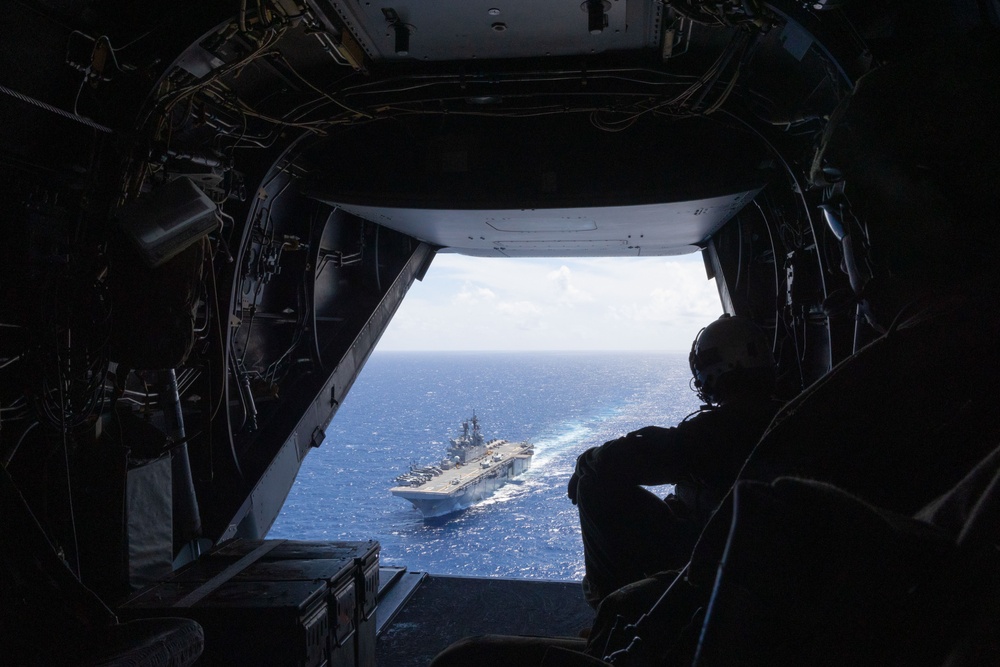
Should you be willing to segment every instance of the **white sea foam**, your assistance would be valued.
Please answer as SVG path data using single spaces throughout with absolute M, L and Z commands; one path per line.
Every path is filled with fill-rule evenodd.
M 587 442 L 593 430 L 590 426 L 580 423 L 570 423 L 560 427 L 551 435 L 545 435 L 533 441 L 535 448 L 535 454 L 532 459 L 532 466 L 526 474 L 542 470 L 555 459 L 560 457 L 570 450 L 576 452 L 581 451 L 587 446 L 581 443 Z

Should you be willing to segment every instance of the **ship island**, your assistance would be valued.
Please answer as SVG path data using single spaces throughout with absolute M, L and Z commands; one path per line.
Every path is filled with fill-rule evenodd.
M 496 490 L 529 468 L 534 452 L 530 442 L 510 442 L 502 439 L 484 440 L 478 419 L 474 412 L 472 418 L 463 421 L 461 435 L 451 439 L 446 455 L 439 464 L 426 466 L 412 465 L 409 471 L 395 478 L 395 486 L 390 489 L 392 495 L 405 499 L 421 512 L 425 519 L 439 517 L 464 509 L 488 497 Z

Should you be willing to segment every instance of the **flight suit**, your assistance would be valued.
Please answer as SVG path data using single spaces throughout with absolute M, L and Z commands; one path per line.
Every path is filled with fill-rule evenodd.
M 581 453 L 567 493 L 579 508 L 586 569 L 585 595 L 594 606 L 610 592 L 661 571 L 680 569 L 688 560 L 700 532 L 731 485 L 781 403 L 769 398 L 742 398 L 699 411 L 675 427 L 646 427 Z M 642 487 L 674 483 L 676 492 L 664 500 Z

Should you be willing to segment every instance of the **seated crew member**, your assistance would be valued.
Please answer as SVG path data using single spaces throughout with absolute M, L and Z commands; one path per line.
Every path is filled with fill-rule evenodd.
M 813 181 L 820 185 L 825 166 L 833 166 L 844 178 L 854 211 L 871 222 L 871 274 L 857 289 L 869 315 L 887 332 L 783 407 L 738 476 L 743 480 L 706 526 L 687 569 L 657 604 L 662 611 L 645 633 L 646 643 L 697 656 L 697 664 L 818 664 L 807 656 L 824 655 L 825 664 L 887 664 L 874 655 L 896 652 L 893 664 L 994 664 L 992 659 L 946 662 L 938 652 L 950 650 L 956 627 L 940 601 L 911 594 L 918 581 L 946 595 L 957 577 L 959 599 L 977 588 L 977 570 L 965 566 L 970 553 L 958 553 L 922 575 L 906 570 L 934 553 L 932 544 L 915 549 L 905 561 L 874 570 L 874 557 L 886 553 L 877 534 L 862 535 L 852 524 L 853 544 L 872 556 L 848 574 L 850 564 L 835 553 L 836 535 L 831 529 L 804 535 L 760 499 L 785 493 L 805 524 L 829 528 L 842 512 L 809 510 L 791 494 L 797 486 L 826 484 L 882 512 L 925 519 L 937 496 L 952 488 L 972 506 L 976 505 L 959 480 L 1000 438 L 994 416 L 1000 389 L 1000 316 L 993 307 L 1000 290 L 995 268 L 1000 249 L 1000 227 L 997 223 L 1000 127 L 994 121 L 1000 105 L 994 89 L 1000 70 L 1000 38 L 986 34 L 868 74 L 834 115 L 814 162 Z M 868 635 L 861 638 L 846 616 L 817 635 L 809 632 L 825 620 L 810 615 L 821 607 L 835 617 L 853 602 Z M 874 575 L 884 590 L 906 590 L 876 613 L 881 601 L 871 586 Z M 954 91 L 968 91 L 964 116 L 950 113 L 947 100 Z M 794 584 L 783 599 L 767 586 L 779 577 Z M 933 629 L 921 623 L 927 618 L 948 619 L 948 627 Z M 788 619 L 802 625 L 797 644 Z M 784 476 L 808 478 L 811 482 L 774 481 Z M 996 586 L 995 576 L 979 580 L 979 587 Z M 795 660 L 779 653 L 794 646 Z M 748 580 L 766 592 L 750 591 Z M 704 626 L 695 618 L 708 611 Z M 802 566 L 798 577 L 788 565 Z M 990 612 L 995 635 L 996 609 Z M 986 647 L 997 654 L 995 639 Z M 769 538 L 760 526 L 776 531 Z M 828 650 L 840 640 L 839 653 Z
M 670 580 L 657 603 L 637 620 L 637 649 L 614 664 L 816 664 L 819 656 L 825 664 L 997 664 L 996 509 L 1000 477 L 969 490 L 962 473 L 970 470 L 969 460 L 998 442 L 995 407 L 1000 379 L 999 317 L 992 306 L 1000 293 L 995 271 L 1000 242 L 997 144 L 1000 128 L 996 123 L 1000 39 L 989 34 L 883 68 L 864 78 L 832 122 L 816 160 L 817 170 L 827 161 L 841 169 L 856 208 L 872 221 L 874 276 L 860 293 L 887 332 L 782 409 L 739 476 L 744 480 L 707 525 L 684 575 Z M 432 666 L 489 665 L 473 648 L 489 645 L 497 664 L 594 665 L 628 642 L 609 642 L 597 630 L 610 605 L 604 604 L 588 643 L 576 646 L 523 638 L 468 640 L 443 653 Z M 958 551 L 941 554 L 932 535 L 926 545 L 891 553 L 903 558 L 874 571 L 871 559 L 885 559 L 884 538 L 898 522 L 890 518 L 883 531 L 858 531 L 865 513 L 862 503 L 878 514 L 913 515 L 946 531 Z M 837 521 L 857 547 L 867 548 L 854 572 L 835 531 L 823 529 Z M 959 503 L 968 521 L 942 521 L 938 507 Z M 947 113 L 958 90 L 965 96 L 965 114 Z M 776 579 L 792 584 L 783 600 L 768 585 Z M 969 544 L 977 526 L 990 542 Z M 874 581 L 892 596 L 879 598 L 870 588 Z M 802 516 L 796 526 L 775 506 Z M 985 571 L 972 566 L 983 553 L 988 554 Z M 853 504 L 858 522 L 843 522 Z M 818 491 L 807 506 L 802 489 Z M 794 647 L 796 662 L 780 653 Z M 503 662 L 506 656 L 541 658 Z M 819 481 L 781 480 L 784 475 Z M 800 627 L 790 633 L 789 618 Z M 983 472 L 972 469 L 970 481 Z
M 579 507 L 586 569 L 583 592 L 594 607 L 610 592 L 657 572 L 681 568 L 687 561 L 701 530 L 736 477 L 745 460 L 780 405 L 772 397 L 775 381 L 775 365 L 765 334 L 749 319 L 724 315 L 701 331 L 693 343 L 689 359 L 696 389 L 707 406 L 675 427 L 648 426 L 580 454 L 568 487 L 569 499 Z M 642 486 L 676 484 L 675 493 L 662 500 Z

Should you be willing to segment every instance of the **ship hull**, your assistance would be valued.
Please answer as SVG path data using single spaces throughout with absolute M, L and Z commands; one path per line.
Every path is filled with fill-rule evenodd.
M 473 478 L 463 481 L 453 489 L 446 492 L 432 492 L 418 489 L 398 488 L 392 489 L 393 495 L 406 499 L 427 519 L 441 517 L 467 508 L 489 497 L 498 489 L 530 467 L 532 455 L 531 449 L 525 452 L 516 454 L 484 470 Z

